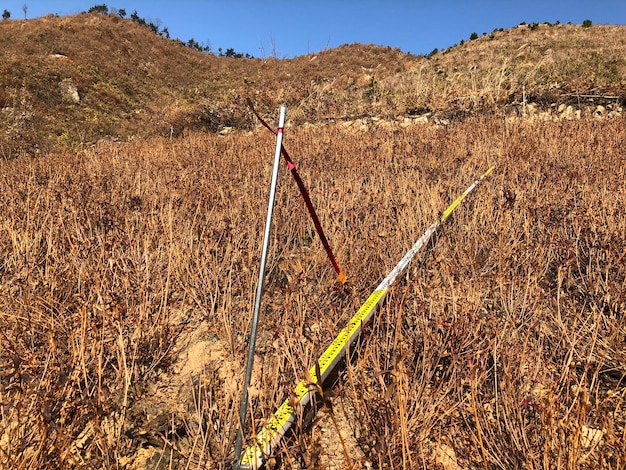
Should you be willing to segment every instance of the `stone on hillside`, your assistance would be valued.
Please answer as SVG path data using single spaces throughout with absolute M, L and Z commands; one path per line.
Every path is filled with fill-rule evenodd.
M 59 83 L 59 87 L 62 95 L 64 99 L 68 100 L 74 103 L 80 103 L 80 97 L 77 89 L 75 85 L 70 81 L 63 81 Z
M 544 112 L 541 112 L 536 115 L 536 119 L 540 121 L 551 121 L 553 120 L 552 115 L 551 113 L 547 111 L 542 111 Z
M 573 106 L 569 105 L 560 113 L 559 118 L 561 119 L 572 120 L 576 118 L 576 117 Z

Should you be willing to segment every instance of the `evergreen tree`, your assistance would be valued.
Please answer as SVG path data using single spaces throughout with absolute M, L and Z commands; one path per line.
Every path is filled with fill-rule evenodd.
M 95 5 L 91 7 L 88 11 L 88 13 L 104 14 L 104 15 L 108 14 L 108 7 L 105 3 L 100 5 Z

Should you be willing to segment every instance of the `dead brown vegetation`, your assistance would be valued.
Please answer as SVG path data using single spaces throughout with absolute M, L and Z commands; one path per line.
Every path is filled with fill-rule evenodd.
M 327 384 L 334 409 L 346 412 L 341 435 L 350 442 L 352 468 L 584 468 L 623 468 L 626 462 L 625 368 L 626 242 L 623 144 L 626 140 L 624 120 L 543 122 L 505 120 L 499 114 L 441 127 L 428 125 L 403 129 L 372 126 L 366 131 L 334 124 L 288 129 L 285 142 L 300 167 L 329 238 L 352 286 L 340 291 L 296 189 L 282 168 L 251 400 L 250 434 L 268 418 L 387 272 L 454 197 L 490 165 L 497 169 L 443 227 L 435 243 L 395 287 L 335 384 Z M 177 140 L 156 139 L 124 144 L 103 142 L 88 150 L 2 162 L 0 246 L 0 468 L 229 468 L 254 294 L 273 145 L 271 134 L 258 131 L 222 136 L 196 134 Z M 343 455 L 330 452 L 337 431 L 315 425 L 295 428 L 295 434 L 277 454 L 279 468 L 347 468 Z
M 250 399 L 247 439 L 251 439 L 390 269 L 457 194 L 493 164 L 496 171 L 456 212 L 391 293 L 334 381 L 324 385 L 325 410 L 302 417 L 271 463 L 277 468 L 611 468 L 626 467 L 625 388 L 626 227 L 624 91 L 624 27 L 563 25 L 514 28 L 483 37 L 426 58 L 376 46 L 351 45 L 289 60 L 220 58 L 195 52 L 130 22 L 104 14 L 0 23 L 0 215 L 0 469 L 48 468 L 230 468 L 270 176 L 271 134 L 257 128 L 244 102 L 249 96 L 266 117 L 287 103 L 289 122 L 285 143 L 297 163 L 334 250 L 350 281 L 348 289 L 339 288 L 293 182 L 282 168 Z M 532 106 L 520 107 L 522 85 Z M 226 127 L 240 129 L 222 136 L 213 133 Z M 537 107 L 556 110 L 540 118 Z M 416 125 L 418 115 L 435 122 Z
M 544 107 L 566 103 L 581 107 L 612 104 L 623 106 L 625 97 L 626 49 L 624 26 L 597 26 L 563 25 L 514 28 L 448 48 L 432 57 L 414 56 L 388 47 L 354 44 L 291 59 L 270 58 L 236 59 L 203 54 L 153 33 L 145 27 L 113 15 L 83 14 L 70 17 L 47 17 L 36 20 L 0 21 L 0 123 L 5 128 L 0 137 L 0 158 L 42 154 L 54 148 L 81 147 L 103 139 L 177 135 L 201 129 L 213 132 L 229 127 L 252 129 L 256 124 L 245 102 L 250 97 L 261 112 L 270 113 L 285 103 L 290 110 L 290 121 L 297 124 L 330 119 L 353 119 L 360 116 L 385 116 L 391 118 L 429 113 L 454 118 L 501 108 L 517 114 L 524 85 L 529 101 Z

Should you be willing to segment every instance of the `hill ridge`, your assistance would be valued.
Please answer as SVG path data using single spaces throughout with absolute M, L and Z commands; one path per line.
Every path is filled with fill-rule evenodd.
M 446 118 L 521 104 L 523 85 L 529 102 L 556 107 L 566 102 L 567 95 L 617 96 L 616 103 L 622 107 L 626 88 L 626 26 L 601 26 L 557 25 L 521 26 L 469 40 L 428 56 L 417 56 L 384 46 L 352 44 L 290 59 L 236 59 L 201 53 L 176 40 L 167 39 L 130 20 L 111 15 L 84 13 L 72 16 L 0 22 L 0 117 L 6 129 L 0 140 L 1 153 L 6 159 L 24 153 L 37 153 L 59 146 L 73 146 L 104 138 L 123 139 L 156 135 L 180 134 L 185 130 L 201 129 L 216 132 L 226 127 L 248 129 L 256 125 L 244 102 L 250 97 L 261 112 L 273 112 L 281 103 L 289 106 L 289 119 L 295 123 L 332 119 L 384 116 L 395 119 L 432 114 Z

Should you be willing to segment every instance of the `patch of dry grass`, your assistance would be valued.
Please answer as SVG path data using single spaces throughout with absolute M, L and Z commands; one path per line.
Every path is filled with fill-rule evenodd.
M 520 102 L 525 86 L 528 100 L 544 105 L 567 102 L 574 95 L 618 96 L 623 102 L 624 84 L 622 79 L 626 70 L 623 54 L 626 42 L 619 32 L 623 27 L 602 25 L 587 29 L 579 25 L 541 25 L 536 29 L 524 26 L 496 32 L 448 49 L 435 55 L 428 61 L 419 62 L 393 77 L 383 80 L 380 89 L 386 93 L 396 95 L 397 107 L 401 109 L 404 98 L 407 108 L 454 111 L 484 109 Z
M 259 429 L 383 277 L 453 198 L 490 165 L 497 165 L 493 174 L 446 222 L 435 242 L 393 290 L 329 393 L 335 407 L 350 410 L 351 426 L 341 430 L 362 449 L 352 468 L 430 468 L 441 462 L 443 452 L 461 468 L 622 468 L 625 463 L 625 324 L 626 168 L 621 150 L 626 139 L 623 120 L 545 123 L 505 120 L 498 116 L 474 118 L 445 127 L 370 127 L 367 132 L 334 124 L 287 129 L 285 144 L 297 163 L 336 254 L 349 279 L 351 288 L 341 291 L 285 167 L 281 172 L 251 398 L 249 430 Z M 179 140 L 100 144 L 84 151 L 2 162 L 0 181 L 0 468 L 168 468 L 227 468 L 230 463 L 259 259 L 273 146 L 271 134 L 257 131 L 223 136 L 193 134 Z M 329 462 L 328 444 L 305 419 L 277 454 L 279 468 L 345 467 L 345 462 Z M 181 367 L 198 346 L 205 356 L 199 368 Z
M 290 109 L 290 121 L 296 124 L 334 119 L 354 119 L 359 116 L 401 116 L 429 113 L 455 118 L 471 112 L 482 112 L 511 107 L 522 102 L 522 89 L 525 85 L 529 101 L 544 107 L 566 103 L 580 107 L 611 106 L 624 108 L 625 43 L 624 26 L 596 26 L 564 25 L 514 28 L 451 47 L 429 58 L 411 55 L 388 47 L 354 44 L 291 59 L 233 59 L 204 54 L 162 37 L 137 24 L 114 15 L 84 14 L 59 18 L 50 16 L 34 20 L 0 21 L 0 123 L 5 128 L 0 134 L 0 158 L 47 154 L 51 149 L 80 148 L 104 138 L 126 140 L 133 137 L 166 136 L 200 130 L 215 132 L 227 127 L 251 130 L 256 123 L 245 102 L 250 97 L 261 112 L 272 113 L 282 104 Z M 581 94 L 616 97 L 612 100 L 580 98 Z

